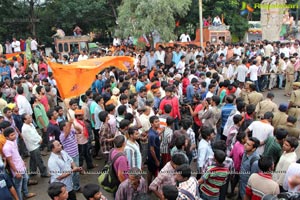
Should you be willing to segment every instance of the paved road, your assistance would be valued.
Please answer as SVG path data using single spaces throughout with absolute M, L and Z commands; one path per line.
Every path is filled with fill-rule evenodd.
M 34 177 L 39 181 L 39 184 L 34 186 L 29 186 L 29 191 L 37 193 L 37 197 L 31 199 L 34 200 L 46 200 L 50 199 L 47 194 L 48 183 L 48 179 L 42 178 L 38 176 Z M 81 185 L 83 186 L 88 183 L 97 183 L 97 176 L 98 178 L 97 170 L 99 170 L 103 167 L 104 163 L 103 160 L 95 160 L 95 162 L 99 167 L 94 170 L 88 172 L 91 174 L 81 175 Z M 278 104 L 284 102 L 284 103 L 288 103 L 288 98 L 283 95 L 284 94 L 284 90 L 280 90 L 276 89 L 272 91 L 275 95 L 275 99 L 273 100 Z M 104 191 L 103 193 L 109 200 L 113 200 L 113 196 L 110 194 Z M 77 199 L 80 200 L 84 200 L 84 198 L 82 194 L 81 193 L 77 193 Z M 47 163 L 48 155 L 43 158 L 45 163 L 46 165 Z M 192 163 L 192 169 L 195 170 L 196 168 L 196 163 Z M 27 164 L 29 160 L 30 159 L 26 159 Z M 265 91 L 264 96 L 266 96 L 267 92 L 266 93 Z

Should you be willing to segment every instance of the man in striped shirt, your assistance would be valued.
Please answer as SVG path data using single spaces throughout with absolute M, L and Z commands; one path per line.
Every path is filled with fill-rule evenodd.
M 258 161 L 258 165 L 261 171 L 261 172 L 257 173 L 253 173 L 250 177 L 246 188 L 246 193 L 244 197 L 244 200 L 260 200 L 264 197 L 262 196 L 269 194 L 276 195 L 280 193 L 279 186 L 276 182 L 272 180 L 272 175 L 270 172 L 274 170 L 274 163 L 272 157 L 264 156 Z
M 223 163 L 226 157 L 226 155 L 224 151 L 220 150 L 215 150 L 214 153 L 214 157 L 216 161 L 216 165 L 210 166 L 212 167 L 208 167 L 208 169 L 205 173 L 198 181 L 200 185 L 201 194 L 201 198 L 205 200 L 219 200 L 220 190 L 221 186 L 225 184 L 226 183 L 226 179 L 229 173 L 229 168 L 225 167 Z
M 140 169 L 141 169 L 142 163 L 142 158 L 139 145 L 136 141 L 139 137 L 139 133 L 137 128 L 135 127 L 130 127 L 128 130 L 128 135 L 129 137 L 126 144 L 125 149 L 125 154 L 127 158 L 130 168 L 136 167 Z
M 73 119 L 69 119 L 71 120 L 66 123 L 65 121 L 60 122 L 59 125 L 61 131 L 60 138 L 59 136 L 62 145 L 64 149 L 67 153 L 73 160 L 77 167 L 78 165 L 79 167 L 79 153 L 77 141 L 76 136 L 76 132 L 72 127 Z M 72 176 L 73 184 L 73 189 L 74 191 L 78 191 L 80 188 L 80 177 L 79 172 L 74 172 Z

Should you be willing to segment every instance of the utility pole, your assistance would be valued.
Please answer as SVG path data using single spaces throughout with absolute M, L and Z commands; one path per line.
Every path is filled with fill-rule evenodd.
M 203 26 L 202 11 L 202 0 L 199 0 L 199 17 L 200 31 L 199 30 L 200 34 L 200 45 L 202 48 L 203 42 Z

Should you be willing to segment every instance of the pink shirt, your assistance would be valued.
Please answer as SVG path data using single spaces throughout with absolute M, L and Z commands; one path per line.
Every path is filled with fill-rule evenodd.
M 234 144 L 233 148 L 230 153 L 230 157 L 234 158 L 233 159 L 234 165 L 235 170 L 238 172 L 240 171 L 241 164 L 244 151 L 244 145 L 242 144 L 238 141 Z
M 294 65 L 295 72 L 296 71 L 298 71 L 300 67 L 300 59 L 297 59 Z
M 6 140 L 6 142 L 3 147 L 3 153 L 5 156 L 6 157 L 12 157 L 12 162 L 14 163 L 15 167 L 16 168 L 18 172 L 22 173 L 26 173 L 26 167 L 24 162 L 22 158 L 19 153 L 18 148 L 16 141 L 16 140 L 14 141 Z M 15 176 L 15 172 L 14 172 L 11 167 L 11 170 L 13 174 L 13 176 Z
M 124 175 L 124 177 L 128 178 L 129 165 L 128 162 L 127 158 L 124 154 L 124 156 L 121 156 L 115 161 L 113 165 L 116 173 L 118 173 L 118 171 L 122 171 Z M 112 152 L 112 159 L 113 159 L 115 155 L 119 152 L 118 150 L 114 149 Z

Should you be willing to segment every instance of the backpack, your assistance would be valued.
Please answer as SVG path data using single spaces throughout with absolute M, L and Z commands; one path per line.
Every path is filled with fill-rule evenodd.
M 114 169 L 113 163 L 121 156 L 125 156 L 126 155 L 122 152 L 117 153 L 112 160 L 112 158 L 111 158 L 113 150 L 111 150 L 109 154 L 109 159 L 101 171 L 99 177 L 98 176 L 98 181 L 99 185 L 103 187 L 104 190 L 111 193 L 115 193 L 117 191 L 118 187 L 120 184 L 120 182 Z

